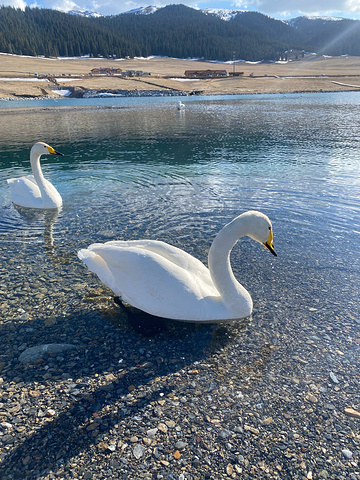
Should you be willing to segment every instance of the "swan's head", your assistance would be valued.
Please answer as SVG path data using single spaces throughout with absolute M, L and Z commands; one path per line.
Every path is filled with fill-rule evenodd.
M 254 211 L 250 211 L 243 214 L 244 218 L 248 224 L 248 236 L 249 236 L 256 241 L 262 244 L 275 256 L 277 255 L 274 249 L 273 240 L 273 234 L 272 225 L 270 219 L 264 214 L 260 212 Z
M 54 148 L 47 144 L 43 142 L 36 142 L 31 149 L 31 153 L 33 153 L 37 155 L 50 154 L 63 156 L 64 155 L 54 150 Z

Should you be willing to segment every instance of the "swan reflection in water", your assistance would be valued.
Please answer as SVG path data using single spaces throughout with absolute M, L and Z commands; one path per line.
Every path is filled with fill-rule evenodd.
M 21 222 L 21 231 L 29 238 L 37 237 L 41 235 L 44 239 L 45 254 L 55 263 L 67 263 L 67 259 L 68 255 L 56 255 L 56 248 L 54 244 L 54 226 L 58 219 L 61 212 L 61 208 L 57 209 L 33 209 L 23 207 L 13 204 L 13 206 L 20 218 Z

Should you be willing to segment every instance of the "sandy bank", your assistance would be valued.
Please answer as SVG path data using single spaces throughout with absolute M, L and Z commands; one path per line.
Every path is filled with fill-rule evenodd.
M 238 77 L 188 80 L 184 81 L 185 70 L 225 69 L 228 73 L 234 71 L 234 65 L 227 63 L 216 63 L 202 61 L 158 58 L 113 60 L 103 59 L 68 59 L 23 57 L 0 54 L 0 98 L 22 98 L 43 97 L 49 95 L 62 96 L 65 89 L 79 96 L 84 92 L 91 90 L 112 91 L 120 90 L 127 91 L 165 91 L 172 90 L 186 93 L 220 94 L 284 93 L 326 91 L 339 91 L 360 90 L 360 57 L 353 57 L 309 58 L 284 64 L 266 63 L 253 64 L 241 62 L 235 64 L 235 72 L 244 72 Z M 119 76 L 90 76 L 90 71 L 95 67 L 110 67 L 147 72 L 151 74 L 141 77 L 123 78 Z M 59 88 L 61 95 L 56 92 Z

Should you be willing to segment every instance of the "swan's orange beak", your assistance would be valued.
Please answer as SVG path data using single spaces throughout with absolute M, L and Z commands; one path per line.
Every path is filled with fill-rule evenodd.
M 270 230 L 268 240 L 264 243 L 262 244 L 276 257 L 277 255 L 274 249 L 273 242 L 273 235 L 272 230 Z
M 47 146 L 47 148 L 50 154 L 58 155 L 63 156 L 63 154 L 56 151 L 50 146 Z

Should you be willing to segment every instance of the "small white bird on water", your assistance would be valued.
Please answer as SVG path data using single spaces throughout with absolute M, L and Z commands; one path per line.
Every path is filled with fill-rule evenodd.
M 184 110 L 185 108 L 185 104 L 180 101 L 179 101 L 177 105 L 177 109 L 180 110 Z
M 260 212 L 248 211 L 237 217 L 223 228 L 214 239 L 208 254 L 208 269 L 202 262 L 180 249 L 163 242 L 151 240 L 119 241 L 111 241 L 104 244 L 93 244 L 77 253 L 79 258 L 123 301 L 139 309 L 155 316 L 184 321 L 203 322 L 218 322 L 239 319 L 249 316 L 252 311 L 252 300 L 250 294 L 235 278 L 230 265 L 230 252 L 239 238 L 247 236 L 262 244 L 274 255 L 272 226 L 268 217 Z
M 14 204 L 24 207 L 44 209 L 50 209 L 62 207 L 62 200 L 61 196 L 54 186 L 49 181 L 45 179 L 41 169 L 40 160 L 41 155 L 46 154 L 58 155 L 62 156 L 62 154 L 56 151 L 50 146 L 42 142 L 37 142 L 32 146 L 30 153 L 30 161 L 33 175 L 9 179 L 7 181 L 10 186 L 12 200 Z

